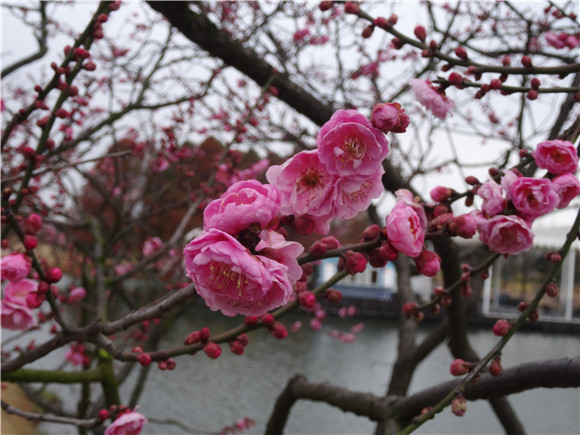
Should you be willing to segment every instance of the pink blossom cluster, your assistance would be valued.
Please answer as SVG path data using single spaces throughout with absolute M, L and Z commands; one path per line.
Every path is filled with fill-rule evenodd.
M 281 196 L 277 188 L 254 180 L 236 182 L 219 198 L 211 202 L 204 211 L 204 232 L 187 245 L 184 250 L 186 274 L 195 282 L 197 291 L 212 310 L 220 310 L 229 317 L 238 314 L 249 316 L 259 316 L 288 302 L 292 296 L 294 283 L 302 277 L 302 269 L 297 262 L 297 258 L 304 250 L 299 243 L 287 241 L 283 233 L 277 231 L 280 216 Z
M 322 127 L 317 137 L 317 150 L 299 152 L 282 165 L 269 167 L 265 175 L 272 185 L 277 187 L 281 195 L 281 213 L 298 217 L 307 222 L 305 233 L 314 231 L 320 234 L 327 234 L 329 230 L 329 223 L 332 218 L 351 219 L 360 212 L 367 209 L 373 199 L 381 195 L 384 189 L 381 180 L 384 170 L 381 163 L 388 153 L 388 142 L 382 130 L 355 110 L 338 110 Z M 404 112 L 399 105 L 391 116 L 395 119 L 384 119 L 383 123 L 404 130 L 406 120 L 399 121 L 398 114 Z M 372 120 L 378 123 L 379 115 L 375 115 Z
M 554 32 L 548 32 L 544 35 L 547 43 L 554 48 L 558 49 L 562 49 L 566 47 L 570 49 L 574 49 L 580 45 L 580 34 L 570 34 L 562 32 L 558 34 Z
M 429 80 L 412 79 L 410 83 L 415 95 L 416 100 L 430 111 L 438 118 L 444 119 L 455 105 L 453 101 L 446 96 L 443 90 L 437 90 Z
M 572 143 L 560 140 L 552 140 L 539 143 L 532 155 L 539 168 L 548 170 L 551 176 L 543 178 L 524 177 L 515 171 L 505 171 L 499 184 L 493 180 L 489 180 L 478 187 L 477 195 L 483 199 L 480 211 L 473 212 L 472 216 L 476 219 L 480 240 L 488 245 L 490 250 L 503 254 L 516 254 L 532 247 L 534 235 L 530 228 L 534 220 L 558 208 L 565 208 L 576 197 L 580 194 L 580 183 L 574 174 L 578 167 L 578 154 Z
M 416 267 L 421 274 L 428 276 L 435 276 L 440 268 L 441 260 L 437 254 L 426 249 L 424 245 L 427 222 L 427 217 L 423 206 L 416 201 L 412 193 L 405 189 L 401 189 L 396 192 L 397 202 L 391 213 L 387 216 L 385 230 L 387 239 L 380 248 L 371 253 L 371 265 L 380 266 L 398 257 L 399 252 L 404 254 L 414 259 Z M 382 263 L 372 257 L 384 258 Z
M 37 325 L 38 322 L 32 309 L 38 307 L 44 300 L 44 295 L 38 294 L 38 282 L 25 278 L 30 273 L 31 267 L 29 259 L 23 255 L 18 253 L 14 253 L 4 257 L 0 261 L 0 274 L 2 281 L 9 280 L 4 289 L 4 296 L 1 301 L 1 324 L 2 328 L 14 330 L 26 330 Z

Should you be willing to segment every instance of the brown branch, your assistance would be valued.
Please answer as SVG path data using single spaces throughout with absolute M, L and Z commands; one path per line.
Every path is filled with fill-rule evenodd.
M 63 424 L 67 424 L 87 428 L 93 427 L 101 423 L 101 420 L 97 418 L 89 419 L 81 419 L 36 413 L 25 411 L 10 405 L 2 400 L 1 405 L 2 409 L 9 414 L 15 415 L 31 421 L 44 422 L 49 422 Z
M 422 391 L 408 397 L 393 396 L 379 397 L 369 393 L 356 392 L 328 383 L 311 383 L 304 376 L 298 375 L 290 379 L 287 385 L 278 398 L 266 429 L 266 434 L 282 434 L 292 407 L 297 400 L 303 399 L 325 403 L 377 422 L 384 421 L 393 418 L 409 421 L 421 413 L 424 408 L 435 404 L 461 383 L 460 379 L 448 381 Z M 467 400 L 488 400 L 538 388 L 580 388 L 580 357 L 526 363 L 504 370 L 500 376 L 494 377 L 488 374 L 483 375 L 478 382 L 469 384 L 463 393 Z
M 40 35 L 36 37 L 38 44 L 38 51 L 2 69 L 1 75 L 4 80 L 8 75 L 33 62 L 42 58 L 48 52 L 47 39 L 48 33 L 47 24 L 48 22 L 46 12 L 46 2 L 40 2 L 39 12 L 41 16 L 40 29 Z

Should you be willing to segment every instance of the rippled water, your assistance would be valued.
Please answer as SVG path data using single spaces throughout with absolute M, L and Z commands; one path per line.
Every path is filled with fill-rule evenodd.
M 225 344 L 220 359 L 211 360 L 202 353 L 177 358 L 177 368 L 172 372 L 152 369 L 140 403 L 140 411 L 152 420 L 176 420 L 188 427 L 187 431 L 175 425 L 150 422 L 145 426 L 143 434 L 214 433 L 246 416 L 255 420 L 257 424 L 248 433 L 262 433 L 277 397 L 293 374 L 303 374 L 312 382 L 329 382 L 357 391 L 383 395 L 396 357 L 397 337 L 396 322 L 378 319 L 351 319 L 328 318 L 319 332 L 313 332 L 307 325 L 309 317 L 295 314 L 283 321 L 289 326 L 297 319 L 306 325 L 283 340 L 276 340 L 265 329 L 250 333 L 250 343 L 243 356 L 233 355 Z M 511 396 L 510 400 L 529 434 L 580 434 L 580 391 L 576 389 L 541 389 Z M 299 401 L 293 407 L 286 429 L 286 434 L 372 434 L 375 425 L 365 419 L 318 402 Z M 577 336 L 522 332 L 514 337 L 502 354 L 502 365 L 507 368 L 521 362 L 580 355 L 580 341 Z M 486 401 L 468 402 L 465 417 L 457 418 L 447 409 L 416 432 L 424 434 L 503 434 L 502 429 Z M 215 335 L 240 322 L 196 307 L 186 319 L 179 321 L 163 342 L 162 348 L 179 344 L 188 333 L 207 325 Z M 411 393 L 451 379 L 447 369 L 452 359 L 446 347 L 441 345 L 417 370 L 411 386 Z M 483 356 L 498 340 L 488 329 L 475 329 L 470 335 L 474 348 Z M 362 320 L 366 323 L 354 343 L 344 343 L 328 335 L 332 329 L 346 331 Z M 52 386 L 63 394 L 68 408 L 74 410 L 75 403 L 67 399 L 77 397 L 78 386 Z M 40 429 L 50 434 L 76 434 L 75 430 L 67 426 L 43 424 Z M 122 400 L 128 402 L 136 376 L 132 376 L 121 390 Z M 44 368 L 56 368 L 61 359 L 50 357 L 36 363 Z M 429 329 L 427 324 L 420 332 L 424 333 Z

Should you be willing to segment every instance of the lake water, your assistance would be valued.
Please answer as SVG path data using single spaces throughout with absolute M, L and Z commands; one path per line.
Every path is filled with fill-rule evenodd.
M 250 343 L 243 356 L 233 355 L 226 344 L 219 359 L 211 360 L 202 353 L 177 358 L 177 368 L 171 372 L 152 369 L 138 409 L 152 421 L 144 427 L 143 434 L 214 433 L 246 416 L 258 423 L 248 433 L 262 433 L 276 399 L 290 377 L 301 373 L 313 382 L 329 382 L 357 391 L 383 395 L 386 389 L 392 366 L 396 358 L 397 336 L 396 322 L 385 320 L 329 317 L 319 332 L 312 331 L 307 325 L 309 318 L 298 314 L 284 320 L 287 327 L 297 320 L 302 320 L 304 326 L 283 340 L 276 340 L 265 329 L 250 333 Z M 541 389 L 511 396 L 511 402 L 529 434 L 580 434 L 580 391 L 576 389 Z M 299 401 L 293 407 L 286 429 L 286 434 L 372 434 L 375 423 L 318 402 Z M 521 362 L 580 355 L 580 341 L 577 336 L 522 332 L 516 335 L 504 350 L 501 364 L 506 368 Z M 502 429 L 486 401 L 468 402 L 465 417 L 457 418 L 447 409 L 416 432 L 422 434 L 503 434 Z M 240 321 L 209 313 L 196 307 L 188 318 L 178 322 L 162 345 L 169 346 L 180 343 L 188 333 L 207 325 L 215 335 Z M 417 370 L 411 386 L 411 393 L 450 379 L 448 368 L 452 359 L 446 346 L 441 346 Z M 481 356 L 498 340 L 489 329 L 476 329 L 470 335 L 474 347 Z M 333 328 L 348 332 L 349 328 L 362 320 L 366 324 L 353 343 L 344 343 L 328 334 Z M 59 434 L 76 433 L 65 426 L 43 425 L 45 432 Z M 123 400 L 129 401 L 130 385 L 136 381 L 134 375 L 121 390 Z M 174 425 L 155 422 L 175 419 L 188 427 L 188 431 Z M 423 325 L 422 334 L 429 329 Z

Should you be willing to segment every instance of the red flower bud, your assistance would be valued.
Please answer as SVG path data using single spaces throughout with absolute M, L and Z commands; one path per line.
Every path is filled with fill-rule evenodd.
M 269 313 L 265 313 L 260 319 L 263 325 L 267 327 L 269 327 L 273 325 L 275 321 L 275 319 L 273 315 Z
M 497 79 L 492 79 L 489 85 L 491 89 L 496 90 L 500 89 L 502 85 L 502 84 L 501 80 Z
M 550 282 L 546 287 L 546 294 L 550 297 L 557 297 L 559 294 L 559 289 L 558 285 L 554 282 Z
M 328 10 L 332 8 L 334 4 L 334 1 L 321 1 L 318 6 L 319 10 L 324 11 Z
M 365 27 L 362 32 L 362 37 L 366 39 L 370 38 L 372 36 L 374 29 L 375 26 L 374 25 L 370 25 L 366 27 Z
M 48 269 L 45 273 L 45 278 L 48 283 L 55 283 L 59 282 L 62 277 L 62 272 L 59 268 L 55 267 Z
M 531 68 L 532 66 L 532 61 L 530 57 L 528 56 L 523 56 L 521 60 L 522 65 L 526 67 L 527 68 Z
M 504 319 L 501 319 L 497 321 L 493 327 L 493 333 L 498 336 L 503 336 L 507 335 L 507 334 L 511 328 L 511 326 L 510 322 Z
M 345 4 L 344 9 L 347 14 L 351 14 L 358 15 L 360 12 L 360 7 L 358 3 L 350 1 L 347 1 Z
M 142 366 L 146 366 L 150 365 L 152 359 L 150 354 L 146 353 L 142 353 L 137 356 L 137 360 Z
M 325 293 L 325 296 L 330 303 L 337 304 L 341 302 L 343 297 L 341 292 L 337 290 L 333 289 L 327 289 Z
M 417 25 L 414 30 L 414 34 L 420 41 L 424 42 L 426 38 L 426 30 L 424 26 L 418 25 Z
M 217 359 L 221 354 L 221 347 L 216 343 L 212 342 L 209 342 L 204 345 L 203 350 L 209 358 L 213 359 Z
M 307 290 L 306 290 L 299 293 L 298 298 L 300 304 L 303 308 L 307 309 L 311 309 L 315 306 L 316 302 L 316 296 L 311 292 Z
M 414 314 L 417 310 L 417 306 L 415 302 L 406 302 L 402 307 L 402 312 L 408 316 Z
M 460 46 L 457 46 L 454 51 L 457 57 L 463 60 L 467 59 L 467 53 L 464 47 Z
M 25 247 L 27 250 L 31 250 L 36 248 L 38 244 L 38 240 L 35 236 L 31 235 L 25 235 L 24 238 L 23 243 Z
M 450 371 L 451 375 L 456 376 L 460 376 L 464 375 L 470 371 L 473 365 L 471 362 L 467 362 L 461 359 L 456 359 L 451 363 L 450 367 Z
M 493 376 L 498 376 L 502 373 L 501 358 L 497 355 L 492 361 L 489 367 L 489 373 Z
M 288 333 L 287 329 L 282 323 L 278 322 L 274 322 L 272 326 L 269 329 L 271 333 L 275 338 L 279 339 L 283 339 L 287 337 Z

